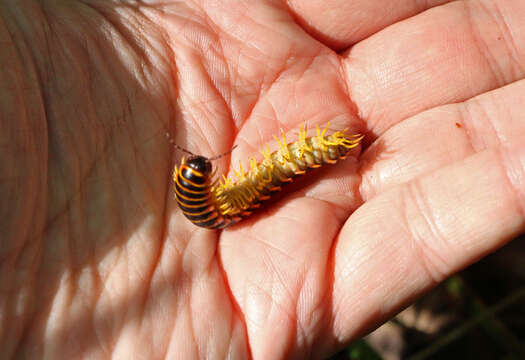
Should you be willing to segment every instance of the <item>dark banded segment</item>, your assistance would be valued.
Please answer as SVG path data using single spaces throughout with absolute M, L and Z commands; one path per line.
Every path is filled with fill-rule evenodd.
M 180 168 L 174 172 L 175 192 L 178 204 L 184 215 L 197 226 L 208 228 L 221 228 L 224 222 L 224 218 L 219 213 L 215 205 L 211 203 L 211 195 L 209 185 L 209 177 L 185 163 L 182 163 Z
M 218 216 L 218 212 L 214 208 L 202 214 L 196 215 L 189 214 L 185 214 L 187 218 L 193 222 L 198 224 L 201 223 L 216 219 Z
M 209 203 L 205 203 L 193 206 L 189 206 L 185 203 L 178 201 L 179 206 L 183 212 L 190 214 L 196 214 L 204 212 L 210 205 Z
M 177 184 L 184 188 L 187 191 L 193 193 L 202 193 L 207 191 L 206 186 L 206 184 L 195 186 L 194 183 L 187 179 L 182 176 L 179 176 L 176 180 Z
M 222 216 L 218 217 L 214 217 L 211 219 L 210 220 L 198 223 L 195 223 L 196 225 L 207 228 L 212 229 L 219 229 L 223 227 L 224 226 L 219 226 L 222 222 L 217 223 Z
M 179 202 L 183 203 L 183 205 L 194 208 L 199 206 L 203 206 L 207 201 L 209 199 L 209 195 L 201 196 L 197 197 L 196 198 L 194 194 L 185 194 L 182 190 L 182 193 L 179 188 L 175 187 L 175 193 Z
M 193 202 L 206 201 L 206 200 L 209 196 L 209 191 L 205 190 L 201 192 L 196 192 L 191 190 L 186 187 L 179 185 L 180 180 L 176 180 L 175 183 L 176 187 L 175 185 L 176 192 L 178 196 L 179 197 L 185 200 Z
M 180 170 L 181 174 L 182 177 L 187 180 L 189 184 L 201 188 L 206 186 L 207 178 L 206 176 L 205 176 L 200 172 L 184 164 L 185 165 L 182 165 Z

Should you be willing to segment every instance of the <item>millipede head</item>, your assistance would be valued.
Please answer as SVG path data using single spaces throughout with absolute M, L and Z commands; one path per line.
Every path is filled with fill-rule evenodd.
M 192 155 L 185 161 L 188 166 L 193 169 L 207 176 L 211 174 L 212 168 L 212 167 L 211 163 L 209 159 L 203 156 L 197 155 Z

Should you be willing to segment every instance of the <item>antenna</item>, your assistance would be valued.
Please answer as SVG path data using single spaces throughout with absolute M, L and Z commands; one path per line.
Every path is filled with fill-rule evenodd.
M 182 146 L 177 145 L 171 136 L 169 132 L 166 132 L 166 136 L 171 145 L 172 145 L 178 149 L 182 151 L 191 155 L 195 156 L 196 155 L 186 149 L 181 147 Z
M 223 157 L 228 154 L 232 152 L 237 146 L 238 145 L 234 145 L 231 149 L 221 154 L 208 159 L 208 160 L 213 161 L 211 160 L 216 160 Z
M 166 132 L 166 136 L 171 145 L 180 150 L 193 156 L 198 156 L 196 155 L 190 151 L 176 144 L 169 132 Z M 214 157 L 207 159 L 210 160 L 216 160 L 223 157 L 228 154 L 232 152 L 237 146 L 238 145 L 234 145 L 231 149 L 221 154 Z

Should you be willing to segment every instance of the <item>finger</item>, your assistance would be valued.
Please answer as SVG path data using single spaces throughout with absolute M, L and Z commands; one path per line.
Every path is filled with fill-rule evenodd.
M 390 27 L 353 47 L 343 60 L 349 92 L 361 115 L 375 133 L 380 134 L 400 120 L 429 108 L 444 104 L 465 100 L 479 94 L 523 78 L 525 74 L 525 33 L 522 29 L 525 12 L 525 2 L 519 0 L 495 1 L 468 1 L 456 2 L 437 7 Z
M 361 0 L 355 1 L 339 0 L 317 1 L 309 2 L 294 0 L 289 0 L 287 4 L 300 25 L 315 38 L 330 47 L 337 50 L 343 49 L 398 21 L 415 15 L 430 8 L 447 2 L 451 0 L 411 1 L 400 0 L 380 1 Z
M 419 114 L 394 126 L 381 136 L 361 157 L 361 166 L 362 182 L 359 190 L 364 199 L 369 199 L 376 194 L 383 192 L 391 187 L 408 181 L 416 177 L 465 158 L 477 152 L 506 142 L 525 138 L 525 123 L 523 119 L 525 115 L 525 79 L 481 95 L 463 103 L 441 106 Z
M 501 246 L 525 229 L 525 146 L 521 143 L 513 146 L 502 146 L 497 149 L 486 150 L 467 159 L 375 197 L 356 211 L 342 229 L 335 250 L 335 274 L 333 298 L 334 333 L 338 340 L 347 340 L 400 309 L 404 305 L 448 276 Z

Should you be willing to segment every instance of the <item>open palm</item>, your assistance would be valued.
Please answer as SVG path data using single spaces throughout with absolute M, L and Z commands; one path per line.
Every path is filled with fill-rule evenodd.
M 522 0 L 448 1 L 349 1 L 288 2 L 241 0 L 133 3 L 94 1 L 6 2 L 0 9 L 0 33 L 3 45 L 1 86 L 2 200 L 0 347 L 4 358 L 203 358 L 262 359 L 324 357 L 374 327 L 444 278 L 500 246 L 525 229 L 525 4 Z M 167 130 L 179 145 L 208 158 L 237 145 L 230 158 L 215 162 L 221 174 L 244 162 L 282 129 L 293 134 L 302 124 L 323 125 L 330 121 L 334 129 L 348 128 L 366 135 L 361 154 L 311 174 L 257 214 L 222 232 L 197 228 L 183 217 L 172 196 L 171 166 L 181 158 L 164 137 Z

